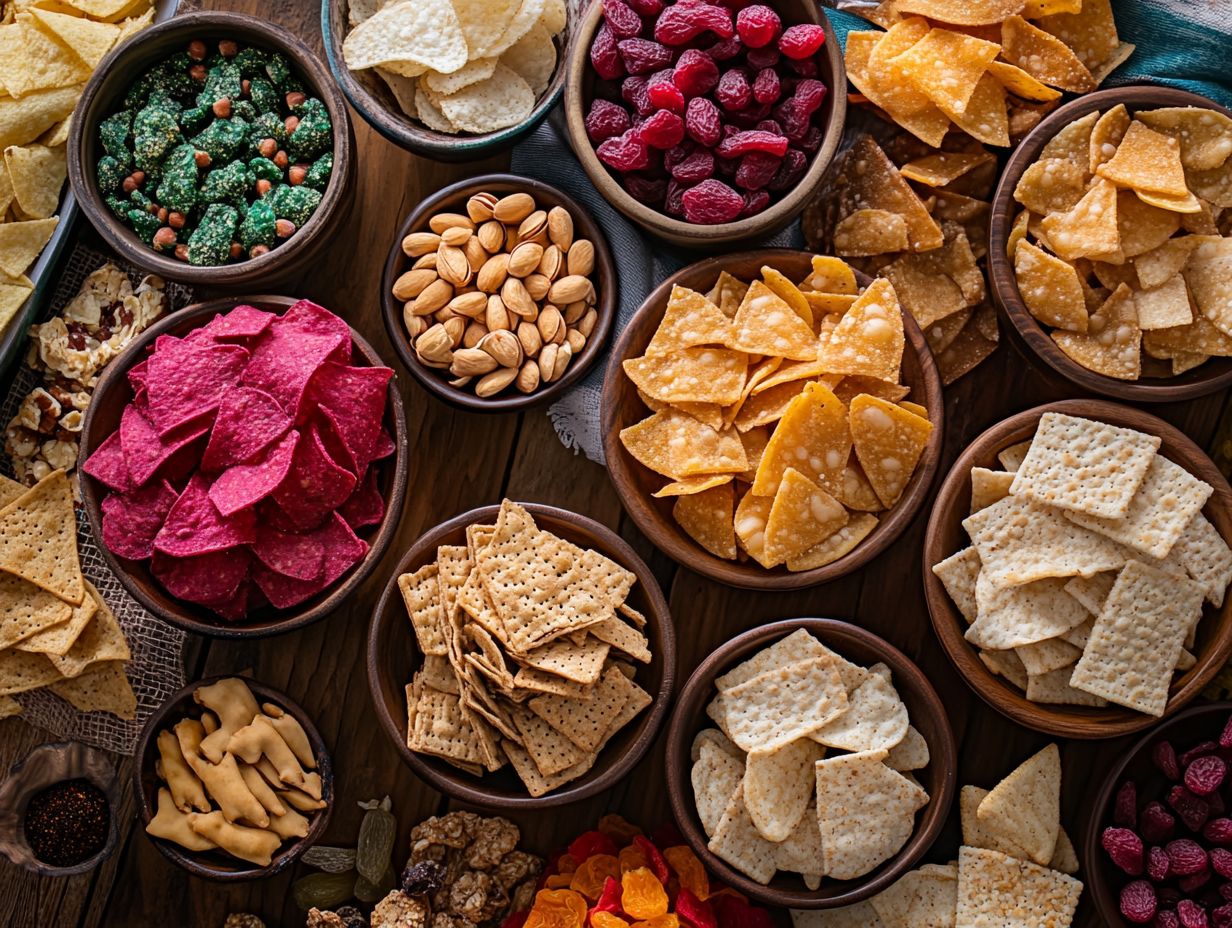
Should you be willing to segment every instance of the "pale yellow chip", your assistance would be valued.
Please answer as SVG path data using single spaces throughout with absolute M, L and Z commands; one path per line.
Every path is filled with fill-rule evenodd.
M 978 613 L 976 594 L 977 579 L 981 570 L 981 562 L 977 551 L 971 546 L 953 554 L 931 567 L 932 571 L 941 581 L 954 604 L 969 624 L 977 620 Z
M 1177 139 L 1154 130 L 1141 121 L 1134 120 L 1129 126 L 1113 157 L 1098 167 L 1096 173 L 1120 186 L 1151 194 L 1156 194 L 1171 198 L 1184 198 L 1190 195 L 1180 157 L 1180 144 Z
M 19 99 L 0 97 L 0 148 L 24 144 L 41 134 L 48 128 L 71 113 L 82 90 L 82 84 L 68 87 L 37 91 L 26 95 Z
M 871 136 L 863 135 L 855 143 L 843 159 L 836 172 L 835 185 L 839 200 L 839 215 L 846 216 L 858 209 L 878 209 L 900 215 L 907 224 L 910 251 L 926 251 L 941 247 L 944 239 L 940 226 L 930 214 L 919 196 L 904 179 L 898 170 Z M 856 292 L 853 284 L 852 288 L 836 291 L 841 293 Z M 818 273 L 814 264 L 814 279 Z
M 1179 197 L 1144 191 L 1134 191 L 1143 202 L 1161 209 L 1189 215 L 1203 212 L 1203 202 L 1191 192 Z
M 1117 31 L 1110 0 L 1083 0 L 1080 10 L 1053 14 L 1040 19 L 1037 24 L 1041 28 L 1054 35 L 1074 51 L 1078 58 L 1094 73 L 1098 71 L 1101 77 L 1127 57 Z
M 121 27 L 112 23 L 100 22 L 33 6 L 29 10 L 33 24 L 68 48 L 90 68 L 95 68 L 121 35 Z
M 991 505 L 1008 496 L 1014 477 L 1013 473 L 1005 471 L 994 471 L 979 466 L 971 469 L 971 499 L 970 512 L 975 513 Z
M 962 846 L 959 853 L 959 879 L 956 912 L 956 924 L 978 928 L 991 928 L 995 926 L 1053 924 L 1060 926 L 1071 924 L 1084 885 L 1074 878 L 1028 861 L 1022 861 L 999 851 Z
M 1006 91 L 1018 97 L 1029 101 L 1046 103 L 1060 98 L 1061 92 L 1049 87 L 1021 68 L 1007 62 L 994 61 L 989 64 L 988 72 L 999 81 Z
M 717 729 L 704 729 L 695 740 L 693 748 L 694 760 L 690 775 L 696 809 L 704 831 L 708 837 L 713 836 L 735 791 L 740 787 L 745 770 L 745 754 L 737 748 Z
M 950 126 L 949 118 L 912 83 L 904 79 L 889 63 L 895 56 L 908 50 L 928 29 L 927 22 L 918 17 L 897 23 L 884 33 L 875 31 L 848 33 L 845 54 L 846 70 L 851 83 L 873 103 L 887 112 L 896 123 L 931 147 L 939 146 Z M 889 49 L 879 57 L 874 54 L 884 46 Z M 924 26 L 920 32 L 917 22 Z
M 769 883 L 776 871 L 776 845 L 761 838 L 744 802 L 743 777 L 729 797 L 720 819 L 708 844 L 711 852 L 757 882 L 764 884 Z
M 500 55 L 500 63 L 519 75 L 530 87 L 536 98 L 546 90 L 556 69 L 557 63 L 556 47 L 550 31 L 541 22 L 533 26 L 526 34 Z
M 1146 350 L 1156 357 L 1172 357 L 1178 353 L 1186 354 L 1198 352 L 1214 356 L 1232 356 L 1232 338 L 1218 329 L 1204 315 L 1196 315 L 1192 324 L 1151 331 L 1143 333 L 1143 343 Z
M 979 141 L 989 145 L 1005 147 L 1010 144 L 1009 122 L 1005 88 L 999 80 L 990 73 L 985 73 L 978 81 L 966 106 L 962 111 L 945 106 L 940 108 L 960 129 Z
M 1189 325 L 1194 319 L 1184 278 L 1174 277 L 1159 287 L 1139 290 L 1133 296 L 1134 304 L 1139 327 L 1145 331 Z
M 1119 104 L 1100 115 L 1092 130 L 1089 146 L 1089 170 L 1093 173 L 1102 165 L 1113 158 L 1131 123 L 1131 118 L 1124 104 Z
M 903 741 L 909 728 L 909 717 L 907 708 L 888 677 L 874 672 L 848 694 L 848 710 L 838 717 L 810 734 L 810 739 L 828 747 L 846 751 L 890 751 Z
M 858 459 L 853 452 L 849 457 L 843 476 L 839 499 L 849 509 L 866 512 L 877 512 L 885 509 L 859 463 Z
M 908 230 L 905 219 L 901 215 L 878 209 L 860 209 L 843 218 L 834 228 L 833 241 L 836 253 L 845 256 L 864 256 L 885 254 L 907 250 L 909 246 Z
M 1142 332 L 1138 325 L 1132 292 L 1127 285 L 1121 284 L 1097 311 L 1089 317 L 1088 334 L 1057 331 L 1051 333 L 1053 339 L 1065 354 L 1084 367 L 1101 374 L 1123 380 L 1135 380 L 1141 375 L 1141 356 Z
M 535 95 L 529 84 L 519 75 L 501 63 L 497 63 L 492 76 L 468 85 L 450 94 L 441 96 L 437 102 L 443 115 L 460 130 L 480 134 L 489 133 L 518 124 L 529 116 L 535 105 Z
M 1224 164 L 1232 154 L 1232 118 L 1215 110 L 1187 106 L 1183 107 L 1171 107 L 1139 112 L 1136 118 L 1155 131 L 1175 137 L 1180 144 L 1182 165 L 1186 168 L 1196 171 L 1212 170 Z
M 1070 47 L 1043 29 L 1029 23 L 1020 16 L 1011 16 L 1002 25 L 1002 41 L 1001 56 L 1043 83 L 1053 87 L 1078 93 L 1084 93 L 1095 89 L 1097 85 L 1092 74 Z
M 901 407 L 872 396 L 863 393 L 852 400 L 849 413 L 853 447 L 867 478 L 883 504 L 888 508 L 896 503 L 912 477 L 932 431 L 931 423 Z
M 1069 160 L 1085 170 L 1089 170 L 1090 154 L 1090 141 L 1094 128 L 1101 114 L 1094 111 L 1066 125 L 1050 139 L 1041 151 L 1038 160 L 1056 159 Z
M 58 217 L 17 222 L 0 223 L 0 270 L 12 278 L 20 278 L 38 256 L 58 224 Z
M 751 492 L 759 496 L 774 497 L 786 471 L 793 467 L 811 482 L 832 496 L 842 493 L 842 478 L 851 448 L 851 435 L 844 406 L 833 393 L 820 383 L 810 382 L 789 404 L 762 454 Z M 794 385 L 786 383 L 785 388 L 792 389 Z
M 1027 0 L 1024 8 L 1020 11 L 1022 16 L 1027 19 L 1032 20 L 1045 16 L 1061 13 L 1076 13 L 1081 10 L 1083 0 Z
M 1051 213 L 1068 211 L 1081 200 L 1086 190 L 1087 173 L 1084 167 L 1066 158 L 1049 158 L 1038 160 L 1029 166 L 1023 173 L 1014 191 L 1014 199 L 1031 211 L 1045 216 Z
M 1232 239 L 1221 239 L 1202 244 L 1193 251 L 1184 271 L 1184 277 L 1198 310 L 1223 333 L 1232 335 L 1232 258 Z
M 656 498 L 684 496 L 700 493 L 727 483 L 733 479 L 733 474 L 710 474 L 708 475 L 696 475 L 687 477 L 682 480 L 673 482 L 664 486 L 652 495 Z
M 730 481 L 694 494 L 680 495 L 673 506 L 673 517 L 689 536 L 706 550 L 718 557 L 733 560 L 736 556 L 736 539 L 734 527 L 734 512 L 735 502 L 734 487 Z
M 28 299 L 33 290 L 32 286 L 24 283 L 0 283 L 0 333 L 4 330 Z
M 1014 257 L 1015 274 L 1019 293 L 1031 315 L 1044 324 L 1084 334 L 1088 328 L 1088 315 L 1079 276 L 1073 265 L 1047 253 L 1029 242 L 1024 241 L 1019 244 Z
M 778 748 L 764 751 L 754 750 L 748 754 L 743 782 L 743 797 L 750 817 L 759 834 L 768 841 L 779 842 L 786 840 L 810 809 L 814 791 L 813 765 L 825 755 L 824 747 L 808 739 L 801 739 Z
M 879 278 L 866 288 L 822 345 L 817 357 L 828 373 L 848 375 L 864 375 L 891 382 L 898 380 L 905 342 L 903 323 L 897 295 L 891 283 L 884 278 Z
M 397 62 L 408 62 L 445 73 L 457 70 L 466 64 L 469 56 L 467 42 L 453 4 L 448 0 L 403 0 L 384 7 L 349 32 L 343 44 L 343 57 L 348 67 L 355 70 Z
M 645 355 L 649 357 L 668 355 L 679 350 L 706 345 L 724 345 L 732 339 L 732 324 L 716 305 L 695 291 L 676 285 L 672 290 L 663 318 L 645 351 Z
M 840 502 L 794 468 L 788 467 L 783 474 L 767 519 L 765 532 L 764 557 L 766 562 L 778 564 L 799 556 L 835 533 L 849 521 L 849 514 Z
M 734 532 L 740 548 L 762 566 L 768 569 L 777 566 L 765 557 L 766 527 L 773 502 L 773 497 L 755 495 L 749 490 L 737 503 L 734 516 Z
M 1015 648 L 1015 652 L 1021 661 L 1029 676 L 1039 676 L 1074 664 L 1081 654 L 1081 648 L 1068 642 L 1063 636 L 1052 639 L 1048 639 Z
M 1050 744 L 1021 764 L 984 797 L 977 808 L 977 818 L 981 828 L 1022 848 L 1034 862 L 1044 866 L 1051 860 L 1060 830 L 1060 805 L 1061 769 L 1059 752 L 1055 744 Z
M 1120 234 L 1117 222 L 1117 188 L 1111 183 L 1101 178 L 1095 182 L 1084 196 L 1068 211 L 1051 213 L 1042 220 L 1041 225 L 1049 244 L 1058 256 L 1071 261 L 1080 258 L 1101 258 L 1116 254 L 1120 245 Z
M 968 26 L 987 25 L 999 23 L 1008 17 L 1022 11 L 1024 0 L 895 0 L 895 9 L 901 14 L 917 14 L 946 23 Z
M 669 403 L 694 402 L 716 403 L 724 406 L 739 400 L 744 385 L 748 359 L 744 352 L 721 348 L 699 347 L 680 350 L 667 356 L 631 358 L 623 361 L 623 367 L 630 380 L 642 391 L 655 399 Z
M 1170 239 L 1180 226 L 1183 214 L 1146 203 L 1140 196 L 1131 191 L 1120 190 L 1117 199 L 1117 217 L 1120 240 L 1120 250 L 1126 258 L 1132 258 L 1154 250 Z
M 0 27 L 0 80 L 10 96 L 19 99 L 36 92 L 79 85 L 90 77 L 91 68 L 66 46 L 34 25 L 29 12 L 19 14 L 15 22 Z
M 724 270 L 720 274 L 708 298 L 717 305 L 728 319 L 734 319 L 736 313 L 748 290 L 748 284 L 739 280 Z
M 1082 624 L 1088 617 L 1086 610 L 1064 590 L 1064 580 L 1052 577 L 1000 588 L 993 585 L 994 574 L 985 568 L 977 578 L 975 593 L 978 616 L 965 633 L 964 638 L 978 647 L 996 650 L 1016 648 L 1057 637 Z M 990 565 L 995 568 L 998 563 L 994 560 Z
M 944 111 L 965 112 L 978 82 L 1000 50 L 996 44 L 962 33 L 936 27 L 931 30 L 908 50 L 895 58 L 892 63 L 905 78 L 910 81 Z
M 858 288 L 854 273 L 850 266 L 840 259 L 830 256 L 814 255 L 811 260 L 811 273 L 800 285 L 804 288 L 827 294 L 846 295 L 857 295 Z
M 105 661 L 92 666 L 75 678 L 61 680 L 50 684 L 50 690 L 67 701 L 82 712 L 108 712 L 122 719 L 129 720 L 136 718 L 137 699 L 125 673 L 123 661 Z
M 989 152 L 941 152 L 918 158 L 903 165 L 900 170 L 903 177 L 933 187 L 944 187 L 976 168 L 995 159 Z
M 760 270 L 763 284 L 778 296 L 811 328 L 814 324 L 813 314 L 810 304 L 798 287 L 792 282 L 780 271 L 768 265 L 763 265 Z
M 37 144 L 26 147 L 11 146 L 4 151 L 4 159 L 18 206 L 29 219 L 46 219 L 56 210 L 66 175 L 66 159 L 64 146 L 53 148 Z
M 776 293 L 761 281 L 753 281 L 734 318 L 735 333 L 728 347 L 749 354 L 776 356 L 795 360 L 815 360 L 817 355 L 817 339 L 809 325 Z

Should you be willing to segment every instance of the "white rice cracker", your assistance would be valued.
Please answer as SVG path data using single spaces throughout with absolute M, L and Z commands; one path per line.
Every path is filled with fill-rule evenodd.
M 1131 500 L 1141 484 L 1161 441 L 1158 437 L 1097 421 L 1050 412 L 1042 416 L 1026 457 L 1016 472 L 1010 493 L 1043 503 L 1097 516 L 1116 518 L 1126 515 Z
M 990 791 L 978 805 L 976 812 L 980 826 L 997 838 L 1019 845 L 1035 863 L 1046 865 L 1053 855 L 1060 827 L 1061 766 L 1057 744 L 1050 744 L 1023 762 Z
M 1199 512 L 1191 521 L 1176 543 L 1169 555 L 1169 560 L 1178 562 L 1193 579 L 1203 586 L 1206 600 L 1218 609 L 1222 605 L 1226 589 L 1232 581 L 1232 550 L 1214 526 Z
M 821 745 L 805 738 L 769 751 L 753 751 L 748 755 L 744 777 L 744 799 L 750 815 L 758 831 L 767 841 L 780 842 L 788 838 L 811 803 L 813 796 L 813 765 L 826 754 Z
M 1043 704 L 1101 707 L 1107 706 L 1107 699 L 1074 688 L 1070 683 L 1074 668 L 1072 664 L 1043 674 L 1027 676 L 1025 690 L 1026 698 L 1030 701 Z
M 977 848 L 995 850 L 1022 859 L 1027 859 L 1027 853 L 1022 847 L 1007 837 L 999 835 L 980 823 L 977 812 L 979 806 L 988 794 L 988 790 L 972 785 L 964 785 L 960 791 L 960 820 L 962 844 Z
M 709 836 L 713 835 L 719 823 L 735 789 L 739 786 L 744 773 L 744 762 L 724 750 L 711 740 L 700 745 L 700 754 L 691 771 L 691 779 L 696 807 L 704 832 Z
M 1082 658 L 1077 662 L 1070 682 L 1073 687 L 1157 717 L 1165 711 L 1172 675 L 1189 629 L 1201 615 L 1204 593 L 1201 585 L 1131 559 L 1121 571 L 1094 626 Z
M 829 657 L 836 661 L 839 672 L 848 691 L 854 690 L 866 677 L 868 673 L 866 669 L 846 660 L 824 645 L 805 629 L 801 628 L 770 646 L 759 650 L 757 654 L 716 679 L 715 686 L 720 692 L 725 692 L 769 670 L 780 668 L 799 661 L 819 657 Z
M 744 751 L 769 750 L 785 745 L 818 729 L 847 709 L 846 689 L 839 674 L 837 663 L 832 657 L 822 656 L 801 661 L 765 672 L 720 694 L 725 711 L 728 737 Z
M 1058 637 L 1037 642 L 1016 648 L 1015 652 L 1022 662 L 1025 669 L 1029 675 L 1039 675 L 1074 664 L 1081 656 L 1082 650 Z
M 981 562 L 978 554 L 973 547 L 968 547 L 933 565 L 932 571 L 941 581 L 954 604 L 969 623 L 974 622 L 977 616 L 975 593 L 976 581 L 981 569 Z
M 1016 472 L 1024 461 L 1031 447 L 1032 441 L 1028 440 L 1008 446 L 997 453 L 998 460 L 1007 472 Z
M 1028 683 L 1028 676 L 1021 660 L 1013 650 L 980 650 L 977 655 L 990 672 L 1003 677 L 1017 688 L 1025 690 Z
M 966 630 L 965 639 L 979 647 L 997 650 L 1015 648 L 1056 637 L 1083 623 L 1090 615 L 1079 602 L 1064 591 L 1064 579 L 1050 578 L 1001 589 L 995 587 L 986 572 L 981 572 L 977 585 L 978 619 Z
M 1130 554 L 1124 547 L 1101 535 L 1081 528 L 1062 516 L 1059 510 L 1020 496 L 1010 496 L 965 519 L 963 523 L 978 553 L 988 579 L 997 587 L 1011 586 L 1049 577 L 1088 576 L 1122 567 Z
M 775 845 L 775 862 L 778 870 L 800 874 L 807 888 L 814 890 L 820 886 L 823 855 L 820 831 L 814 799 L 811 799 L 803 815 L 787 839 Z
M 926 740 L 920 732 L 913 726 L 909 725 L 903 740 L 890 750 L 885 762 L 890 767 L 901 772 L 923 769 L 928 766 L 930 759 L 930 751 Z
M 1064 874 L 996 851 L 962 846 L 960 850 L 958 887 L 955 928 L 1039 928 L 1043 926 L 1062 928 L 1071 925 L 1083 887 L 1082 882 Z
M 1116 574 L 1111 572 L 1097 574 L 1089 577 L 1074 577 L 1067 581 L 1064 587 L 1065 591 L 1076 599 L 1093 615 L 1097 615 L 1102 611 L 1103 603 L 1115 582 Z
M 888 888 L 872 898 L 870 902 L 883 923 L 904 928 L 930 928 L 953 925 L 956 913 L 958 872 L 955 864 L 927 864 L 909 872 Z
M 743 795 L 743 783 L 733 792 L 708 847 L 713 853 L 753 880 L 764 885 L 772 879 L 777 869 L 775 857 L 775 845 L 761 837 L 748 812 Z
M 1065 516 L 1076 523 L 1103 535 L 1151 558 L 1160 559 L 1167 557 L 1173 546 L 1214 491 L 1211 486 L 1195 477 L 1182 467 L 1161 455 L 1156 455 L 1152 461 L 1142 485 L 1133 498 L 1125 515 L 1116 519 L 1097 517 L 1083 513 L 1067 511 Z
M 871 675 L 848 696 L 848 711 L 809 735 L 812 740 L 828 747 L 849 751 L 891 750 L 902 741 L 908 731 L 909 721 L 908 710 L 890 681 L 876 673 Z
M 971 491 L 970 512 L 974 514 L 1008 495 L 1015 476 L 1012 472 L 996 471 L 980 467 L 976 467 L 971 469 Z

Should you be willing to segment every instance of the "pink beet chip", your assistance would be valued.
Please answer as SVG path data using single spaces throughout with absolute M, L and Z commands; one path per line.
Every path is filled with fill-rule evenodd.
M 121 444 L 120 433 L 117 431 L 110 434 L 82 465 L 82 471 L 99 481 L 111 489 L 121 492 L 128 490 L 132 486 Z
M 379 460 L 392 455 L 396 449 L 392 437 L 383 428 L 379 435 L 374 448 L 372 459 L 374 461 Z
M 306 431 L 295 452 L 290 471 L 273 493 L 273 499 L 292 524 L 301 530 L 316 526 L 351 495 L 357 482 L 355 475 L 331 457 L 316 426 L 312 425 Z
M 156 475 L 172 478 L 186 475 L 186 468 L 195 464 L 198 457 L 196 442 L 206 434 L 209 424 L 203 421 L 188 424 L 161 437 L 145 414 L 135 405 L 129 405 L 123 412 L 119 430 L 121 447 L 133 486 L 142 486 Z
M 218 314 L 201 330 L 217 340 L 254 338 L 264 333 L 277 316 L 273 313 L 264 311 L 247 304 L 240 304 L 225 314 Z
M 355 535 L 342 517 L 334 513 L 324 525 L 312 534 L 322 543 L 325 552 L 321 578 L 313 581 L 303 581 L 277 573 L 260 563 L 255 564 L 252 572 L 254 581 L 273 606 L 282 609 L 290 608 L 317 594 L 335 582 L 367 553 L 369 545 Z
M 209 606 L 230 601 L 248 575 L 251 558 L 245 549 L 231 548 L 188 557 L 172 557 L 156 551 L 150 563 L 151 572 L 169 594 L 178 599 Z
M 271 570 L 284 576 L 304 581 L 314 581 L 322 576 L 324 569 L 325 548 L 319 533 L 297 534 L 283 532 L 259 521 L 256 540 L 252 547 L 253 553 L 259 561 Z
M 362 473 L 371 459 L 380 433 L 386 404 L 388 387 L 394 371 L 385 367 L 357 367 L 328 363 L 320 368 L 310 381 L 303 406 L 320 408 L 328 413 L 330 422 L 337 430 L 339 439 L 345 445 L 356 473 Z
M 227 391 L 222 398 L 201 463 L 202 470 L 217 473 L 231 466 L 254 458 L 284 435 L 291 427 L 291 419 L 272 395 L 252 387 L 236 386 Z
M 102 539 L 104 545 L 116 556 L 133 560 L 149 558 L 153 552 L 153 542 L 178 496 L 173 487 L 167 481 L 158 481 L 123 493 L 111 494 L 102 501 Z
M 385 514 L 385 502 L 377 483 L 375 471 L 369 469 L 364 478 L 345 502 L 337 510 L 352 528 L 356 529 L 380 523 Z
M 224 517 L 229 517 L 253 506 L 273 493 L 287 477 L 291 469 L 297 447 L 301 439 L 301 433 L 292 430 L 251 463 L 233 465 L 221 473 L 209 489 L 209 499 Z
M 247 349 L 237 345 L 206 344 L 184 341 L 166 350 L 157 351 L 151 358 L 146 380 L 151 419 L 161 436 L 186 423 L 209 414 L 216 410 L 224 392 L 238 380 L 250 357 Z
M 255 539 L 255 516 L 251 510 L 242 510 L 229 517 L 221 514 L 209 498 L 209 480 L 199 473 L 193 477 L 168 514 L 166 521 L 154 541 L 155 550 L 177 557 L 189 557 L 249 544 Z
M 301 398 L 313 374 L 327 361 L 347 364 L 351 356 L 351 331 L 345 322 L 327 310 L 307 300 L 301 300 L 288 309 L 285 314 L 273 322 L 262 336 L 252 344 L 252 357 L 240 380 L 242 384 L 258 388 L 272 395 L 290 412 L 298 411 Z

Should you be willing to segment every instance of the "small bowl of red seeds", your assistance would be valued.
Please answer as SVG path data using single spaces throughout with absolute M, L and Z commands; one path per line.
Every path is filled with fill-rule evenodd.
M 724 0 L 708 4 L 689 0 L 598 0 L 587 13 L 571 52 L 565 94 L 567 125 L 573 147 L 591 181 L 615 208 L 654 236 L 685 247 L 713 247 L 762 238 L 786 226 L 799 214 L 819 183 L 841 140 L 846 103 L 846 78 L 840 49 L 824 12 L 811 0 Z
M 1084 862 L 1088 884 L 1097 909 L 1109 928 L 1149 925 L 1158 928 L 1232 928 L 1232 701 L 1191 707 L 1160 724 L 1128 751 L 1106 776 L 1085 834 Z

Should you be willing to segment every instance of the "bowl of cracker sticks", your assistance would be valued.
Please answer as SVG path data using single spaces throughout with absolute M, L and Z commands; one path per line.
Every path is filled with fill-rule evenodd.
M 1178 429 L 1147 413 L 1101 400 L 1068 400 L 1026 410 L 986 430 L 961 454 L 940 488 L 926 532 L 923 553 L 926 598 L 935 631 L 952 662 L 979 697 L 1019 724 L 1055 735 L 1077 738 L 1109 738 L 1145 729 L 1196 698 L 1232 654 L 1232 602 L 1224 595 L 1232 576 L 1232 489 L 1208 456 Z
M 416 775 L 453 798 L 485 808 L 544 809 L 578 801 L 614 785 L 643 757 L 666 718 L 674 685 L 675 649 L 673 628 L 665 599 L 650 569 L 618 535 L 596 522 L 559 508 L 506 501 L 459 515 L 422 535 L 399 562 L 374 612 L 369 631 L 367 661 L 369 688 L 383 729 Z
M 770 249 L 705 259 L 671 276 L 647 298 L 614 346 L 602 391 L 602 417 L 606 463 L 621 502 L 649 540 L 679 563 L 720 582 L 750 589 L 797 590 L 834 580 L 867 563 L 900 535 L 922 506 L 935 475 L 943 432 L 941 384 L 923 335 L 887 280 L 859 277 L 842 260 L 801 251 Z
M 1006 165 L 994 197 L 989 236 L 989 277 L 993 295 L 1012 324 L 1010 329 L 1020 348 L 1050 371 L 1086 390 L 1116 399 L 1153 402 L 1178 401 L 1212 393 L 1232 384 L 1232 316 L 1228 308 L 1228 269 L 1232 262 L 1232 239 L 1225 212 L 1232 203 L 1232 113 L 1205 97 L 1172 88 L 1137 86 L 1097 91 L 1060 107 L 1028 134 Z
M 763 903 L 803 910 L 840 908 L 868 898 L 896 881 L 927 852 L 945 823 L 956 786 L 956 747 L 944 707 L 926 676 L 911 660 L 883 639 L 848 623 L 828 619 L 802 618 L 775 622 L 744 633 L 720 646 L 693 672 L 678 698 L 669 724 L 666 768 L 673 815 L 690 847 L 723 883 Z

